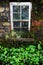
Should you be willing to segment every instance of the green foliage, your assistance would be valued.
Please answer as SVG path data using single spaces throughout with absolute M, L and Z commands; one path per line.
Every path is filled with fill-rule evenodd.
M 20 35 L 16 34 L 18 33 L 12 30 L 10 33 L 11 34 L 7 34 L 3 37 L 7 40 L 7 39 L 16 38 L 20 38 Z
M 41 52 L 43 51 L 42 47 L 40 47 L 42 46 L 38 44 L 37 46 L 33 45 L 28 45 L 27 47 L 23 47 L 15 48 L 14 47 L 10 48 L 4 47 L 0 45 L 0 59 L 3 63 L 3 65 L 5 64 L 6 65 L 28 65 L 26 64 L 30 65 L 34 65 L 32 64 L 37 65 L 39 65 L 40 61 L 42 64 L 43 65 L 43 56 Z
M 20 32 L 11 31 L 11 33 L 4 36 L 6 37 L 3 37 L 7 40 L 8 39 L 15 38 L 13 39 L 18 38 L 36 38 L 35 34 L 32 32 L 28 32 L 18 31 Z

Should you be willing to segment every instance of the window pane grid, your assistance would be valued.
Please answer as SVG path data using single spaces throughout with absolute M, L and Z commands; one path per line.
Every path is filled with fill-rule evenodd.
M 28 27 L 29 15 L 29 6 L 23 6 L 25 5 L 21 6 L 22 5 L 18 6 L 13 5 L 13 29 L 16 31 L 21 31 L 19 30 L 24 31 L 28 31 Z
M 13 20 L 29 20 L 29 6 L 13 6 Z
M 22 10 L 21 15 L 22 21 L 23 19 L 26 20 L 24 19 L 29 19 L 29 6 L 21 6 Z

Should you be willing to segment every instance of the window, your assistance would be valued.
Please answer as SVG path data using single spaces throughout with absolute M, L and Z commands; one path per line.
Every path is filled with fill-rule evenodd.
M 10 13 L 11 25 L 11 30 L 21 31 L 19 30 L 28 31 L 29 30 L 30 32 L 30 25 L 31 17 L 31 13 L 32 3 L 28 2 L 11 2 L 10 5 Z

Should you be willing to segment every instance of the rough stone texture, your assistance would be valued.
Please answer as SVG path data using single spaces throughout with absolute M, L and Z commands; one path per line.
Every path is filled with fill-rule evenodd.
M 3 6 L 5 5 L 1 6 L 0 7 L 0 21 L 3 22 L 8 21 L 9 23 L 10 19 L 10 15 L 9 10 L 10 12 L 9 7 L 8 5 Z
M 32 26 L 31 27 L 32 31 L 36 31 L 41 30 L 42 32 L 43 26 L 43 20 L 38 20 L 40 21 L 36 20 L 33 20 L 32 22 Z
M 43 26 L 43 20 L 38 20 L 40 21 L 36 20 L 33 20 L 32 22 L 32 26 Z
M 6 21 L 10 21 L 10 17 L 9 14 L 11 13 L 9 12 L 10 10 L 9 10 L 9 7 L 7 5 L 6 8 L 5 7 L 2 7 L 2 8 L 0 7 L 1 8 L 0 10 L 1 12 L 0 12 L 0 21 L 4 22 L 3 21 L 6 22 Z M 43 20 L 39 20 L 39 21 L 35 20 L 32 21 L 32 25 L 31 28 L 33 31 L 37 31 L 40 28 L 37 28 L 37 26 L 43 26 Z M 1 10 L 2 9 L 2 11 Z M 2 11 L 3 11 L 3 12 Z

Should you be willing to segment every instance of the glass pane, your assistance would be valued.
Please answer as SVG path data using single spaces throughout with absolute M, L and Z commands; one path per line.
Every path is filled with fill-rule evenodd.
M 20 14 L 18 13 L 13 13 L 13 20 L 15 20 L 16 18 L 16 20 L 20 19 Z
M 22 11 L 21 15 L 22 19 L 28 19 L 29 17 L 29 6 L 22 6 Z
M 14 28 L 14 31 L 20 31 L 20 28 Z
M 13 26 L 16 27 L 20 27 L 20 22 L 13 22 Z
M 22 31 L 27 32 L 28 30 L 28 28 L 21 28 Z
M 28 22 L 22 22 L 22 27 L 28 27 Z
M 20 12 L 20 6 L 13 6 L 13 12 Z

